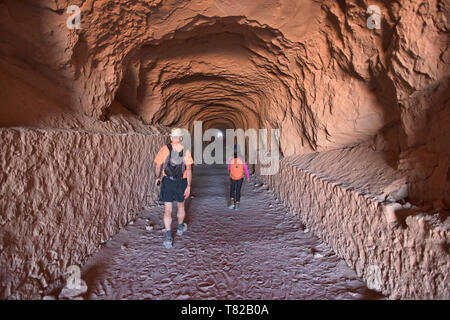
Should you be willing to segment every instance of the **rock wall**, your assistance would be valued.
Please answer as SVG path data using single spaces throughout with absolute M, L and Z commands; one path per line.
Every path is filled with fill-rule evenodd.
M 450 85 L 449 2 L 442 0 L 360 0 L 264 0 L 188 0 L 90 1 L 85 0 L 31 1 L 2 0 L 0 4 L 0 61 L 27 82 L 44 90 L 57 104 L 99 119 L 104 118 L 115 98 L 150 124 L 191 127 L 194 120 L 203 120 L 206 127 L 257 128 L 282 128 L 280 148 L 285 156 L 323 151 L 355 145 L 375 137 L 374 145 L 378 150 L 396 154 L 397 168 L 408 171 L 410 193 L 417 203 L 441 201 L 450 206 L 450 134 L 446 125 L 450 118 L 448 89 Z M 81 13 L 80 29 L 67 29 L 69 4 L 79 6 Z M 376 5 L 380 10 L 380 29 L 368 29 L 368 5 Z M 19 108 L 4 108 L 9 117 L 4 122 L 20 122 Z M 22 74 L 21 69 L 31 69 L 47 80 L 40 81 Z M 39 111 L 49 113 L 48 108 Z
M 156 192 L 152 180 L 152 161 L 157 151 L 168 140 L 165 134 L 119 133 L 94 132 L 83 130 L 55 129 L 4 128 L 0 130 L 0 284 L 0 299 L 36 298 L 51 283 L 61 278 L 66 267 L 73 264 L 79 265 L 102 244 L 142 211 L 143 206 L 155 200 Z
M 357 152 L 337 150 L 329 153 L 286 158 L 281 161 L 279 174 L 268 176 L 260 176 L 267 185 L 272 188 L 282 201 L 296 212 L 305 224 L 320 237 L 365 280 L 369 288 L 379 291 L 393 299 L 450 299 L 449 279 L 450 261 L 449 257 L 450 229 L 450 221 L 449 212 L 428 212 L 401 201 L 399 194 L 402 184 L 397 181 L 399 177 L 392 174 L 392 169 L 382 167 L 382 161 L 372 161 L 371 159 L 381 159 L 382 155 L 360 156 L 368 150 Z M 363 177 L 365 170 L 379 173 L 380 178 L 377 182 Z M 335 169 L 341 166 L 355 167 L 356 172 L 330 169 L 328 163 L 335 164 Z M 347 172 L 347 176 L 338 176 L 343 172 Z
M 140 137 L 164 132 L 162 126 L 191 127 L 195 119 L 205 121 L 205 128 L 280 128 L 280 148 L 284 156 L 324 152 L 326 159 L 329 151 L 370 142 L 372 149 L 382 152 L 389 160 L 389 165 L 407 181 L 408 202 L 437 209 L 450 207 L 450 98 L 449 1 L 441 0 L 297 0 L 166 0 L 54 0 L 0 0 L 0 127 L 57 128 L 60 136 L 74 131 L 74 136 L 100 135 L 113 146 L 113 137 Z M 29 146 L 34 153 L 17 161 L 17 171 L 28 169 L 28 161 L 50 161 L 50 148 L 61 151 L 66 140 L 45 140 L 49 147 L 46 155 L 39 155 L 40 142 Z M 78 5 L 82 14 L 80 30 L 67 28 L 69 5 Z M 381 29 L 371 29 L 367 26 L 369 4 L 380 7 Z M 21 207 L 23 201 L 2 192 L 2 202 Z M 414 296 L 411 290 L 392 286 L 392 296 Z M 1 147 L 12 151 L 18 143 L 5 140 Z M 373 175 L 365 178 L 382 183 L 377 172 L 370 171 Z M 35 182 L 29 182 L 22 192 L 32 192 Z M 346 174 L 342 170 L 322 173 L 329 176 Z M 98 152 L 83 146 L 86 154 Z M 14 177 L 16 172 L 10 168 L 7 175 Z M 95 162 L 86 163 L 95 171 Z M 285 187 L 296 197 L 292 186 Z M 3 188 L 14 188 L 20 182 Z M 340 215 L 344 207 L 336 207 Z M 44 131 L 31 130 L 35 135 Z M 296 166 L 306 165 L 300 160 Z M 145 126 L 140 119 L 153 127 Z

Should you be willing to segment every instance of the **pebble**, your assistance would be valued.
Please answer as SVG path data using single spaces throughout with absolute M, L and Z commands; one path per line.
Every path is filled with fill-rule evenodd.
M 58 299 L 62 300 L 63 299 L 68 299 L 73 300 L 78 297 L 82 295 L 87 292 L 88 288 L 85 281 L 81 279 L 80 280 L 80 288 L 74 289 L 67 288 L 66 286 L 63 288 L 58 297 Z M 81 299 L 76 299 L 76 300 L 80 300 Z

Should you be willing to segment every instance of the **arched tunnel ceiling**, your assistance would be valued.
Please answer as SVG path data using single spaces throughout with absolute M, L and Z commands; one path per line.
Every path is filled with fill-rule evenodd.
M 154 154 L 167 142 L 170 126 L 192 128 L 194 121 L 203 121 L 203 129 L 250 128 L 279 129 L 282 160 L 272 151 L 275 169 L 270 177 L 254 177 L 272 189 L 324 238 L 374 286 L 373 267 L 383 270 L 383 279 L 394 291 L 392 298 L 423 293 L 430 298 L 439 289 L 448 299 L 448 238 L 450 194 L 450 0 L 36 0 L 0 0 L 0 129 L 2 152 L 0 236 L 0 296 L 19 290 L 53 294 L 61 282 L 62 267 L 85 260 L 93 250 L 146 208 L 157 193 L 150 171 Z M 67 28 L 69 4 L 81 7 L 81 29 Z M 369 28 L 368 4 L 380 8 L 380 28 Z M 264 154 L 260 152 L 254 173 L 264 175 Z M 272 139 L 256 146 L 259 151 L 278 146 Z M 208 187 L 220 181 L 204 177 Z M 266 197 L 263 188 L 256 188 L 259 197 Z M 191 150 L 201 155 L 197 142 Z M 203 174 L 195 169 L 194 181 Z M 338 219 L 345 229 L 335 228 Z M 402 259 L 393 260 L 391 252 Z M 222 174 L 212 167 L 212 174 Z
M 283 95 L 288 95 L 289 83 L 284 82 L 288 75 L 281 71 L 276 59 L 283 54 L 282 45 L 265 42 L 270 38 L 276 40 L 278 35 L 273 31 L 241 25 L 234 19 L 224 19 L 211 24 L 198 27 L 188 32 L 179 32 L 169 40 L 143 46 L 130 59 L 125 74 L 125 79 L 134 73 L 137 63 L 139 67 L 139 81 L 135 81 L 135 86 L 122 86 L 119 90 L 118 95 L 123 104 L 139 113 L 144 120 L 150 123 L 161 123 L 166 125 L 189 126 L 193 120 L 201 120 L 206 116 L 219 118 L 226 116 L 237 127 L 247 128 L 263 126 L 263 120 L 273 109 L 269 110 L 272 98 L 284 90 Z M 130 89 L 138 92 L 135 102 L 120 98 Z
M 380 7 L 382 19 L 382 30 L 368 29 L 367 1 L 341 0 L 188 0 L 126 0 L 120 1 L 98 0 L 69 0 L 21 2 L 12 0 L 3 0 L 0 4 L 0 29 L 3 41 L 0 47 L 2 59 L 8 65 L 29 64 L 53 84 L 45 88 L 46 93 L 71 109 L 102 120 L 115 99 L 148 123 L 191 128 L 194 120 L 203 120 L 208 127 L 217 125 L 235 128 L 281 128 L 281 146 L 284 154 L 312 152 L 353 145 L 377 136 L 385 142 L 379 144 L 388 149 L 397 149 L 401 136 L 394 138 L 387 128 L 400 124 L 405 136 L 414 144 L 420 144 L 421 135 L 417 133 L 417 110 L 410 106 L 412 93 L 422 91 L 448 77 L 448 22 L 445 18 L 448 7 L 442 1 L 434 0 L 429 6 L 413 0 L 395 1 L 374 0 L 372 4 Z M 69 4 L 81 7 L 81 30 L 69 30 L 66 25 L 68 16 L 66 10 Z

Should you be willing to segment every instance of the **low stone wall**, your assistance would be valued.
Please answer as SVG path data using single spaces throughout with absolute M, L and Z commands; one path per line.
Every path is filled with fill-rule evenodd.
M 120 228 L 141 212 L 143 206 L 156 199 L 155 187 L 151 178 L 152 162 L 157 151 L 168 139 L 163 135 L 148 135 L 137 133 L 102 133 L 67 130 L 45 130 L 20 128 L 0 129 L 0 299 L 38 298 L 48 284 L 60 279 L 68 265 L 80 264 L 102 243 L 118 232 Z
M 306 170 L 296 165 L 297 161 L 286 157 L 280 163 L 280 169 L 277 175 L 260 177 L 278 196 L 285 204 L 291 208 L 314 233 L 320 237 L 365 280 L 369 288 L 376 290 L 393 299 L 449 299 L 449 274 L 450 264 L 449 245 L 448 218 L 445 224 L 436 222 L 435 216 L 423 213 L 408 214 L 402 217 L 394 209 L 400 204 L 384 202 L 378 198 L 361 192 L 350 185 L 335 181 L 330 177 Z

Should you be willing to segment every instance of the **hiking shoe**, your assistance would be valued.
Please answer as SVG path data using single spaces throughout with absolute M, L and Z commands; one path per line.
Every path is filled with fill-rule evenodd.
M 234 207 L 235 210 L 238 210 L 239 208 L 239 202 L 236 202 L 236 203 Z
M 166 238 L 164 242 L 163 241 L 164 247 L 168 249 L 173 247 L 172 241 L 173 242 L 171 233 L 172 232 L 168 231 L 166 233 Z
M 166 239 L 163 244 L 165 245 L 163 246 L 167 249 L 169 249 L 173 247 L 172 240 L 170 239 Z
M 179 224 L 177 230 L 176 234 L 177 236 L 181 236 L 186 230 L 187 232 L 187 224 L 185 223 L 181 224 Z

